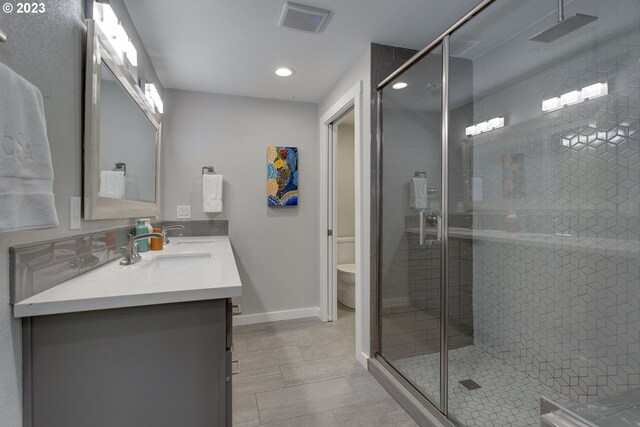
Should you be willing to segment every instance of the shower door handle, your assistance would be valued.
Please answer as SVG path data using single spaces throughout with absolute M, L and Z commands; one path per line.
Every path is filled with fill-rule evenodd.
M 439 214 L 437 217 L 436 223 L 437 241 L 441 241 L 442 239 L 442 224 L 441 217 Z
M 419 244 L 420 246 L 424 246 L 425 242 L 425 234 L 424 213 L 424 209 L 421 209 L 419 213 Z

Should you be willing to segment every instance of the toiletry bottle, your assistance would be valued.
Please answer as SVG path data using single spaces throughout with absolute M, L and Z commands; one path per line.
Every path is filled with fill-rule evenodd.
M 153 232 L 153 228 L 150 222 L 150 219 L 146 218 L 144 219 L 143 219 L 148 230 L 148 233 L 152 233 Z M 152 239 L 148 239 L 148 242 L 150 246 L 151 240 Z
M 143 219 L 139 219 L 135 228 L 135 236 L 147 234 L 148 230 Z M 149 247 L 148 239 L 142 239 L 137 242 L 137 252 L 147 252 Z
M 150 241 L 151 239 L 150 249 L 153 251 L 162 250 L 164 242 L 163 238 L 151 238 Z M 161 228 L 155 228 L 154 227 L 153 232 L 157 233 L 161 233 L 162 232 Z

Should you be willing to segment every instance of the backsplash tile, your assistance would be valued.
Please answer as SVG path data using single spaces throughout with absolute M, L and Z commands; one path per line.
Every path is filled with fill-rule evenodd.
M 14 304 L 51 288 L 67 280 L 71 279 L 116 259 L 122 256 L 121 248 L 127 245 L 129 235 L 132 231 L 131 226 L 118 229 L 98 232 L 44 242 L 38 242 L 10 248 L 11 290 L 11 303 Z M 153 226 L 165 226 L 177 224 L 183 224 L 185 228 L 176 233 L 186 236 L 219 236 L 228 234 L 228 221 L 224 220 L 206 221 L 159 221 Z

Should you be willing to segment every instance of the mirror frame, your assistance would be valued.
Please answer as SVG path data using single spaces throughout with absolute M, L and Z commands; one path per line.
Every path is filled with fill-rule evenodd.
M 145 95 L 126 66 L 120 63 L 108 42 L 103 41 L 105 36 L 90 18 L 87 22 L 87 42 L 85 88 L 84 167 L 84 220 L 91 220 L 123 218 L 159 217 L 161 173 L 160 169 L 161 149 L 161 123 L 162 115 L 157 113 L 147 100 Z M 147 118 L 156 129 L 156 187 L 155 203 L 122 199 L 105 198 L 98 195 L 100 186 L 100 109 L 101 67 L 103 61 L 113 73 Z

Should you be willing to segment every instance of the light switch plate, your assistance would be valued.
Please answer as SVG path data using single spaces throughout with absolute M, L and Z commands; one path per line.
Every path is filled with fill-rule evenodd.
M 191 205 L 177 205 L 177 218 L 180 219 L 190 219 L 191 217 Z
M 69 229 L 72 230 L 81 229 L 81 197 L 75 196 L 70 196 L 70 210 L 69 208 L 70 216 Z
M 456 207 L 457 205 L 457 213 L 461 213 L 465 212 L 464 202 L 460 201 L 458 201 Z

